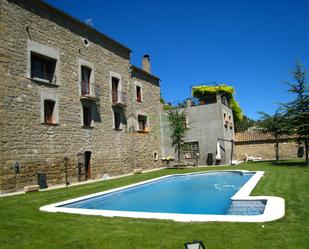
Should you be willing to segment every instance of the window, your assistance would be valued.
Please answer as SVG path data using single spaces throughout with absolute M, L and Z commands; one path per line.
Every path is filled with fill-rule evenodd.
M 153 152 L 153 159 L 154 161 L 158 161 L 158 152 Z
M 191 159 L 196 158 L 196 154 L 199 153 L 199 143 L 197 142 L 187 142 L 189 143 L 184 143 L 184 157 L 187 159 Z
M 81 73 L 82 81 L 89 82 L 90 82 L 91 69 L 85 66 L 81 66 L 81 70 L 82 74 Z
M 92 117 L 91 108 L 89 107 L 83 106 L 83 125 L 86 127 L 90 127 L 92 123 Z
M 228 121 L 227 115 L 225 112 L 223 117 L 224 121 L 224 125 L 227 126 L 229 123 L 229 119 Z
M 49 124 L 54 124 L 55 122 L 54 112 L 55 108 L 55 101 L 51 100 L 44 100 L 44 123 Z
M 36 78 L 45 80 L 49 82 L 49 83 L 53 83 L 54 79 L 55 69 L 57 60 L 50 58 L 31 52 L 31 78 Z
M 56 87 L 61 82 L 60 61 L 60 52 L 58 49 L 41 44 L 27 38 L 27 78 L 34 80 L 37 82 L 47 83 L 52 84 Z M 44 101 L 45 97 L 41 102 L 42 106 L 42 114 L 41 118 L 42 124 L 44 121 L 44 107 L 43 109 Z
M 113 103 L 117 103 L 118 101 L 118 93 L 119 79 L 115 77 L 112 77 L 112 101 Z
M 90 41 L 86 38 L 82 39 L 82 40 L 86 48 L 88 48 L 90 44 Z
M 232 129 L 233 125 L 233 124 L 232 120 L 230 115 L 228 118 L 230 119 L 228 119 L 230 128 Z
M 228 106 L 228 100 L 226 96 L 224 94 L 223 96 L 222 94 L 221 99 L 222 104 Z
M 54 125 L 59 124 L 59 100 L 58 96 L 52 89 L 48 88 L 44 88 L 40 90 L 41 99 L 40 102 L 40 120 L 41 124 L 52 124 Z
M 147 116 L 139 115 L 138 116 L 138 130 L 141 131 L 148 131 L 147 122 Z
M 85 66 L 81 66 L 81 85 L 82 95 L 89 95 L 90 93 L 90 83 L 91 69 Z
M 114 126 L 115 130 L 120 130 L 121 128 L 121 117 L 120 113 L 114 111 Z
M 140 86 L 136 86 L 136 100 L 139 102 L 143 101 L 142 100 L 142 96 L 141 87 Z

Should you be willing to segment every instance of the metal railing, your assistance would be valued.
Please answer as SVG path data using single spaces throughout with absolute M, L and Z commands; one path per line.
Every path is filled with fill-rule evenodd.
M 93 83 L 92 83 L 85 81 L 81 81 L 81 97 L 88 97 L 95 98 L 99 98 L 99 86 Z
M 127 100 L 126 93 L 118 91 L 112 91 L 112 104 L 115 105 L 119 105 L 126 106 L 127 104 Z

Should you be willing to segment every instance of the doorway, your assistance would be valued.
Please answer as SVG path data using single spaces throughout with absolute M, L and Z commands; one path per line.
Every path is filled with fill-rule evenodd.
M 85 151 L 85 165 L 84 163 L 85 169 L 85 180 L 91 179 L 91 154 L 92 154 L 91 151 Z

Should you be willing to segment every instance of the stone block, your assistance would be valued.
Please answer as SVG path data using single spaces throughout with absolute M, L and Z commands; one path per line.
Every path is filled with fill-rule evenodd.
M 141 169 L 143 168 L 135 168 L 133 171 L 134 174 L 141 174 L 143 170 Z
M 35 192 L 39 191 L 39 185 L 32 185 L 28 186 L 25 186 L 24 188 L 24 192 L 27 192 L 25 193 L 30 192 Z

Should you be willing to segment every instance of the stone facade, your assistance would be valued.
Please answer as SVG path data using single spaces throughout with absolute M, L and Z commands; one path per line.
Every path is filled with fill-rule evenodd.
M 146 169 L 162 166 L 158 158 L 161 158 L 159 122 L 160 116 L 160 96 L 159 79 L 149 73 L 130 65 L 130 49 L 68 15 L 40 1 L 1 0 L 1 32 L 2 42 L 0 46 L 1 51 L 0 118 L 1 125 L 0 192 L 16 191 L 28 185 L 38 184 L 38 173 L 46 174 L 48 185 L 64 183 L 67 174 L 69 182 L 85 179 L 85 163 L 90 170 L 86 172 L 89 180 L 99 178 L 106 174 L 112 175 L 132 172 L 135 167 Z M 50 82 L 31 76 L 31 62 L 33 54 L 47 57 L 55 62 L 54 76 Z M 82 74 L 81 66 L 91 69 L 89 96 L 83 93 Z M 119 93 L 123 99 L 120 104 L 113 104 L 112 87 L 113 77 L 118 79 Z M 46 100 L 54 102 L 52 125 L 44 121 Z M 147 131 L 138 132 L 138 112 L 147 117 Z M 142 87 L 143 102 L 136 101 L 136 83 Z M 121 113 L 121 125 L 115 130 L 115 112 Z M 90 125 L 84 126 L 87 115 L 91 117 Z M 17 161 L 20 167 L 19 174 L 13 169 Z M 89 108 L 89 114 L 86 114 L 85 108 Z
M 184 109 L 180 109 L 185 111 L 188 127 L 184 141 L 186 143 L 197 143 L 200 156 L 198 164 L 206 166 L 208 154 L 212 154 L 213 164 L 216 164 L 215 159 L 218 140 L 221 148 L 221 159 L 218 164 L 230 164 L 232 145 L 231 141 L 234 137 L 233 116 L 232 110 L 221 102 L 221 96 L 219 95 L 213 97 L 216 99 L 210 103 L 195 105 L 191 105 L 190 101 L 187 102 L 187 107 Z M 169 137 L 170 131 L 167 116 L 167 111 L 164 111 L 161 118 L 162 122 L 162 144 L 163 148 L 162 154 L 166 157 L 170 155 L 176 156 L 173 150 L 170 146 L 171 142 Z M 186 156 L 186 152 L 185 151 L 183 160 L 190 162 L 195 164 L 195 154 Z M 225 121 L 229 121 L 226 124 Z
M 270 134 L 256 133 L 236 133 L 235 138 L 235 153 L 234 157 L 238 160 L 243 160 L 246 158 L 245 155 L 257 157 L 262 157 L 263 160 L 275 160 L 275 143 L 274 139 Z M 298 158 L 298 149 L 300 146 L 299 144 L 293 141 L 293 137 L 285 136 L 279 140 L 279 153 L 280 159 L 294 159 Z

